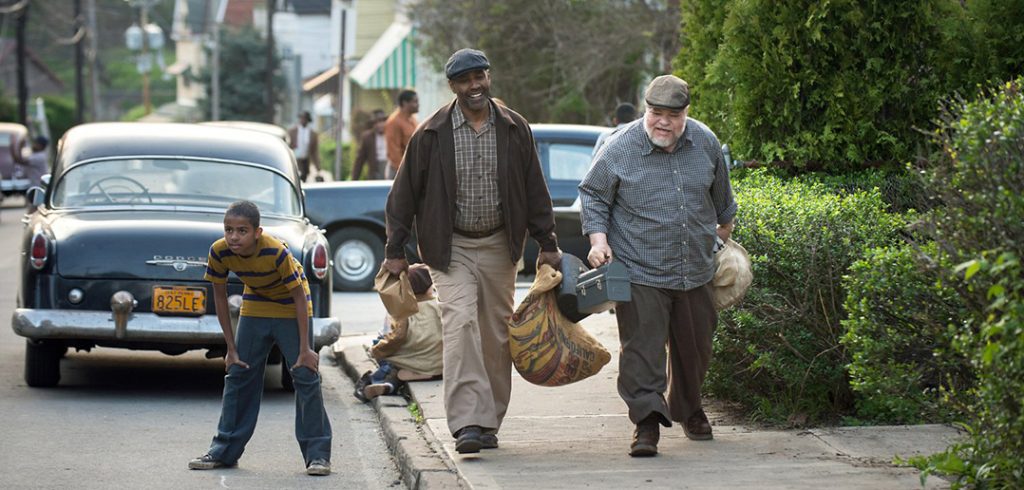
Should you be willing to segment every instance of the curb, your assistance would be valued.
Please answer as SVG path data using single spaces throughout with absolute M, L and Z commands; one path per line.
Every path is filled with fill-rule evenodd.
M 381 396 L 370 401 L 377 415 L 386 444 L 394 459 L 406 488 L 412 490 L 433 489 L 472 488 L 445 457 L 440 444 L 424 424 L 418 424 L 409 410 L 405 398 L 393 396 Z M 343 337 L 332 347 L 336 361 L 343 372 L 355 383 L 364 371 L 376 369 L 376 364 L 369 358 L 365 347 L 371 337 Z

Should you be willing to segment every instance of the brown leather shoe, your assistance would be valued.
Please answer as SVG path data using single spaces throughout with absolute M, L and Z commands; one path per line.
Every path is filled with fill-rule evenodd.
M 629 454 L 633 457 L 644 457 L 655 456 L 657 453 L 657 447 L 660 437 L 660 428 L 659 417 L 655 414 L 651 414 L 636 425 Z
M 689 417 L 683 426 L 685 436 L 692 440 L 709 440 L 713 439 L 712 428 L 702 408 Z

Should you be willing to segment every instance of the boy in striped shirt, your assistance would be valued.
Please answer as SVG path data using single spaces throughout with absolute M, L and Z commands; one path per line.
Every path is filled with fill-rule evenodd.
M 291 369 L 296 399 L 296 435 L 309 475 L 329 475 L 332 433 L 323 402 L 318 371 L 319 357 L 312 347 L 310 290 L 302 267 L 280 240 L 261 232 L 259 207 L 248 201 L 239 201 L 229 205 L 224 218 L 225 236 L 211 245 L 205 279 L 212 283 L 215 307 L 227 348 L 225 359 L 226 374 L 221 417 L 217 432 L 207 453 L 189 462 L 189 468 L 201 470 L 235 466 L 254 431 L 262 395 L 264 373 L 268 356 L 275 342 Z M 227 282 L 229 272 L 233 272 L 245 285 L 236 338 L 232 330 L 228 309 Z

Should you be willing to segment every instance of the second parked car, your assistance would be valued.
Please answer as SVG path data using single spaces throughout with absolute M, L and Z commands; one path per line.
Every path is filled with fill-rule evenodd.
M 334 287 L 339 290 L 362 291 L 371 289 L 374 277 L 383 259 L 385 235 L 385 205 L 391 181 L 362 181 L 313 184 L 305 186 L 307 213 L 313 223 L 326 230 L 333 258 Z M 590 244 L 582 235 L 578 214 L 573 205 L 578 195 L 578 185 L 590 167 L 593 147 L 600 134 L 609 128 L 595 126 L 556 124 L 533 124 L 532 128 L 540 160 L 556 213 L 556 231 L 561 249 L 585 259 Z M 528 239 L 524 255 L 527 269 L 532 271 L 537 253 L 536 243 Z M 411 257 L 416 257 L 415 243 L 410 243 L 408 252 Z

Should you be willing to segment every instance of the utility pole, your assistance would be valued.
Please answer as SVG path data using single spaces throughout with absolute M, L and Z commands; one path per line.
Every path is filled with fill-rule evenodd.
M 273 83 L 274 61 L 274 45 L 273 22 L 274 13 L 276 6 L 276 0 L 267 0 L 267 34 L 266 57 L 265 90 L 265 103 L 266 109 L 265 122 L 273 124 L 275 115 Z
M 346 17 L 347 9 L 342 9 L 341 13 L 340 40 L 340 45 L 338 61 L 336 109 L 337 118 L 336 127 L 336 145 L 334 167 L 334 181 L 341 181 L 343 147 L 344 123 L 343 103 L 344 97 L 345 59 Z
M 216 121 L 220 120 L 220 33 L 221 23 L 224 17 L 228 0 L 221 0 L 218 4 L 218 8 L 214 15 L 213 22 L 211 64 L 211 120 Z
M 16 52 L 18 108 L 19 123 L 28 126 L 28 89 L 26 79 L 26 69 L 25 62 L 26 58 L 25 49 L 25 34 L 29 4 L 27 1 L 16 14 Z
M 148 10 L 150 5 L 148 1 L 144 1 L 140 10 L 140 23 L 143 29 L 143 40 L 141 48 L 142 59 L 145 66 L 141 73 L 143 86 L 142 90 L 144 109 L 144 114 L 149 115 L 152 111 L 152 107 L 150 93 L 150 78 L 151 66 L 149 62 L 149 44 L 145 29 L 148 24 Z
M 81 0 L 74 0 L 74 12 L 75 16 L 74 27 L 74 35 L 76 39 L 74 47 L 75 51 L 75 85 L 76 105 L 75 120 L 76 124 L 80 124 L 84 122 L 84 108 L 85 102 L 83 77 L 84 63 L 83 48 L 84 36 L 79 36 L 83 28 L 82 9 Z
M 88 0 L 87 6 L 88 12 L 88 27 L 87 34 L 89 41 L 89 50 L 88 55 L 90 66 L 91 103 L 90 104 L 91 120 L 96 121 L 101 120 L 100 89 L 97 58 L 98 52 L 98 47 L 96 13 L 96 9 L 95 0 Z

